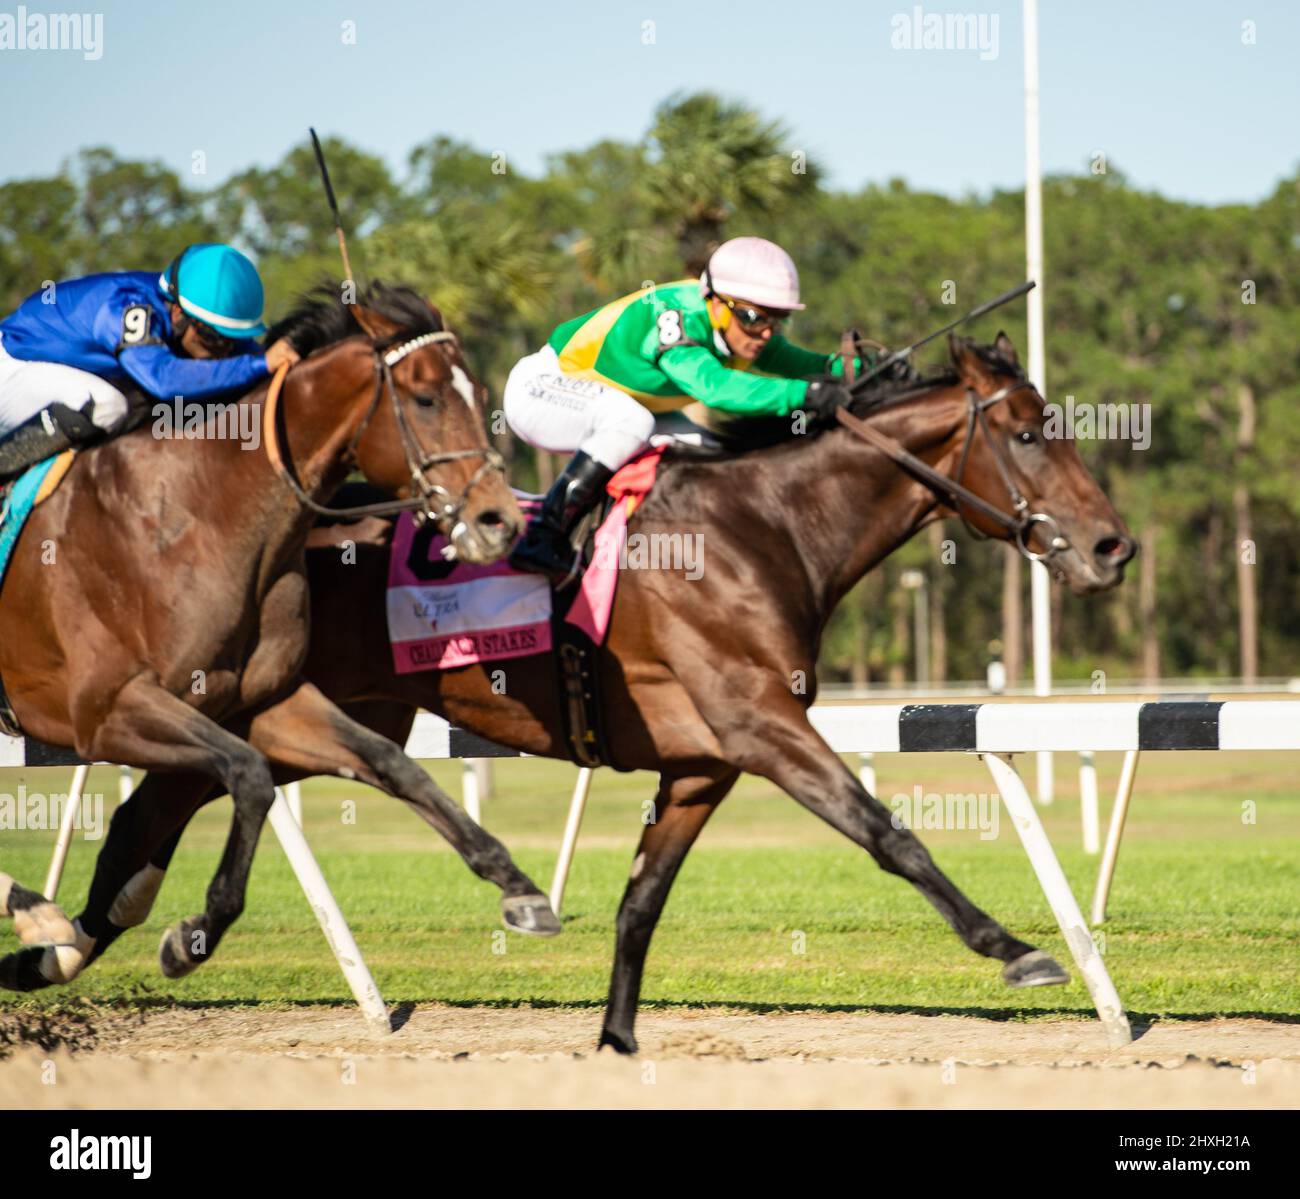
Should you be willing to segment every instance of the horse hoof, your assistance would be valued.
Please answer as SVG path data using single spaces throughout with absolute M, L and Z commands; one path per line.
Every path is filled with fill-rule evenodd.
M 18 992 L 29 992 L 45 988 L 54 984 L 40 971 L 40 965 L 47 949 L 39 947 L 33 947 L 20 950 L 0 959 L 0 988 Z
M 608 1047 L 614 1050 L 617 1055 L 629 1056 L 638 1054 L 638 1048 L 635 1038 L 630 1033 L 625 1037 L 608 1029 L 602 1029 L 601 1035 L 597 1048 L 598 1053 Z
M 1069 974 L 1048 954 L 1040 950 L 1033 950 L 1009 962 L 1003 968 L 1002 977 L 1009 986 L 1019 988 L 1064 984 L 1069 982 Z
M 77 936 L 72 924 L 57 905 L 47 900 L 41 900 L 29 908 L 16 910 L 13 915 L 15 930 L 24 946 L 39 947 L 75 944 Z
M 193 972 L 201 962 L 190 956 L 187 943 L 193 929 L 190 921 L 184 921 L 165 932 L 159 945 L 159 962 L 161 971 L 166 978 L 174 980 L 182 978 Z
M 556 936 L 561 930 L 561 924 L 545 895 L 537 894 L 503 897 L 502 902 L 502 918 L 506 927 L 524 934 L 542 937 Z

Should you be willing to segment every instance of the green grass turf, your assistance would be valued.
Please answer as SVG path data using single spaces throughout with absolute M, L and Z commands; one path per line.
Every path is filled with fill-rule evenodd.
M 966 950 L 934 911 L 908 886 L 762 780 L 746 778 L 721 807 L 682 869 L 651 948 L 643 996 L 648 1004 L 839 1008 L 961 1013 L 1016 1018 L 1093 1012 L 1083 984 L 1013 993 L 1000 983 L 997 965 Z M 1104 932 L 1107 964 L 1129 1010 L 1140 1016 L 1256 1015 L 1300 1020 L 1300 815 L 1292 754 L 1205 754 L 1145 755 Z M 601 1005 L 609 976 L 615 913 L 653 777 L 598 773 L 566 901 L 564 935 L 545 942 L 499 931 L 496 889 L 474 878 L 446 844 L 401 805 L 358 786 L 317 779 L 305 786 L 306 832 L 387 1001 Z M 186 836 L 152 916 L 71 987 L 0 999 L 0 1004 L 44 1008 L 76 997 L 133 1003 L 264 1003 L 351 1002 L 345 985 L 269 827 L 254 867 L 247 910 L 209 964 L 184 981 L 170 983 L 156 970 L 156 946 L 163 927 L 199 909 L 228 827 L 227 799 L 201 813 Z M 1067 950 L 1008 819 L 992 841 L 970 831 L 922 831 L 940 866 L 977 902 L 1015 933 L 1069 962 Z M 506 760 L 496 764 L 496 794 L 485 804 L 485 820 L 544 889 L 548 888 L 575 770 L 561 763 Z M 900 792 L 992 792 L 992 781 L 978 759 L 956 755 L 891 755 L 877 758 L 883 799 Z M 1077 756 L 1057 755 L 1059 800 L 1042 815 L 1085 912 L 1098 863 L 1080 851 Z M 48 832 L 2 831 L 0 864 L 29 886 L 41 886 L 54 836 Z M 73 914 L 84 895 L 98 844 L 76 839 L 59 897 Z M 0 789 L 64 790 L 68 770 L 10 773 Z M 1120 755 L 1100 755 L 1103 818 L 1107 817 Z M 433 774 L 459 796 L 459 764 L 440 764 Z M 115 798 L 116 775 L 96 769 L 90 789 Z M 0 949 L 16 944 L 8 923 L 0 925 Z

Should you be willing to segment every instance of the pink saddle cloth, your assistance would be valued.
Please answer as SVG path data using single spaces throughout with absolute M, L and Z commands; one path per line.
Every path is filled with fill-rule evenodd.
M 539 575 L 515 571 L 504 560 L 485 566 L 457 562 L 448 571 L 441 554 L 447 542 L 439 535 L 430 540 L 425 569 L 414 570 L 409 562 L 417 528 L 410 513 L 398 517 L 391 548 L 387 592 L 387 621 L 395 671 L 400 674 L 433 669 L 446 669 L 551 651 L 552 594 L 548 580 Z M 628 519 L 652 486 L 664 447 L 653 447 L 615 473 L 606 489 L 615 500 L 596 534 L 591 563 L 578 584 L 579 589 L 565 619 L 601 645 L 608 630 Z M 524 512 L 530 515 L 538 508 L 538 498 L 517 493 Z M 420 578 L 432 572 L 443 577 Z

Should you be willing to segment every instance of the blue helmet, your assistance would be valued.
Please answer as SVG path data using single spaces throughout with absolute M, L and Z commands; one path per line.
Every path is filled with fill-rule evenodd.
M 207 325 L 227 339 L 251 339 L 260 337 L 267 331 L 263 321 L 264 289 L 256 268 L 246 256 L 230 246 L 212 243 L 190 245 L 176 257 L 160 277 L 159 284 L 164 294 L 192 318 Z

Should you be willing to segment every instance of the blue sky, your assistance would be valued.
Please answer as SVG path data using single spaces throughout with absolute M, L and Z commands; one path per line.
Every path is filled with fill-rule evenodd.
M 194 151 L 204 151 L 210 183 L 252 164 L 273 164 L 312 124 L 381 154 L 402 172 L 409 148 L 437 133 L 450 134 L 487 152 L 504 151 L 512 168 L 536 172 L 547 153 L 642 134 L 657 103 L 674 91 L 707 87 L 747 101 L 791 129 L 791 145 L 820 158 L 835 185 L 852 186 L 902 176 L 914 186 L 955 194 L 1023 184 L 1021 4 L 955 0 L 922 6 L 923 14 L 971 11 L 997 17 L 997 56 L 982 60 L 978 51 L 895 49 L 892 19 L 917 7 L 897 0 L 572 0 L 421 4 L 412 0 L 226 0 L 215 5 L 108 2 L 88 11 L 103 13 L 103 56 L 91 62 L 75 51 L 0 50 L 0 180 L 48 174 L 80 146 L 105 143 L 124 156 L 158 158 L 187 174 Z M 1099 149 L 1138 186 L 1206 203 L 1258 199 L 1300 164 L 1300 3 L 1295 0 L 1041 0 L 1043 160 L 1047 171 L 1080 171 Z M 84 11 L 71 5 L 34 2 L 28 13 Z M 1242 21 L 1255 21 L 1256 45 L 1242 45 Z M 344 45 L 343 22 L 356 22 L 356 45 Z M 0 0 L 0 22 L 20 6 Z

